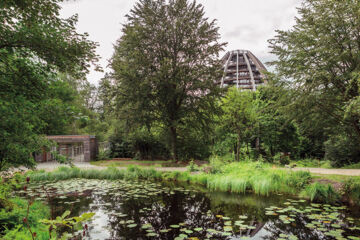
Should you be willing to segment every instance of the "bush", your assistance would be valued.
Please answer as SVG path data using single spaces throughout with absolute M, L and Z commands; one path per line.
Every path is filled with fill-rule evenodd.
M 159 137 L 154 135 L 146 130 L 138 130 L 132 135 L 130 139 L 135 156 L 136 159 L 145 160 L 164 159 L 168 159 L 170 155 L 168 150 L 164 144 L 160 141 Z
M 131 158 L 135 155 L 133 151 L 132 143 L 130 141 L 126 140 L 124 136 L 120 133 L 115 133 L 114 135 L 109 138 L 110 146 L 110 157 L 113 158 Z
M 288 165 L 290 162 L 290 157 L 286 155 L 285 156 L 281 156 L 280 159 L 280 164 L 283 165 Z
M 110 150 L 100 150 L 97 156 L 96 160 L 99 161 L 103 160 L 107 160 L 111 158 L 110 156 L 111 154 Z
M 223 167 L 227 162 L 222 159 L 221 159 L 217 156 L 212 156 L 210 159 L 210 167 L 209 172 L 212 174 L 220 173 L 223 172 Z
M 187 167 L 190 172 L 196 172 L 200 170 L 199 166 L 195 163 L 194 164 L 194 160 L 192 159 L 189 164 L 188 167 Z
M 27 209 L 28 201 L 23 199 L 15 198 L 10 200 L 12 204 L 12 208 L 5 208 L 1 209 L 0 214 L 0 226 L 6 227 L 6 230 L 2 229 L 4 234 L 0 239 L 31 239 L 31 235 L 27 227 L 23 221 L 23 219 L 27 216 L 27 220 L 33 232 L 39 233 L 38 239 L 47 239 L 42 237 L 47 236 L 48 240 L 48 233 L 44 235 L 46 236 L 42 236 L 41 233 L 47 233 L 46 226 L 40 223 L 39 224 L 39 220 L 49 218 L 50 214 L 49 208 L 42 203 L 37 201 L 31 204 L 29 210 L 29 214 L 27 215 Z
M 325 142 L 325 158 L 330 161 L 332 166 L 337 167 L 341 167 L 345 165 L 350 165 L 359 162 L 360 158 L 360 147 L 358 139 L 354 136 L 355 137 L 344 136 L 346 135 L 338 135 L 332 136 L 329 140 Z
M 343 188 L 343 194 L 351 200 L 355 202 L 359 202 L 360 200 L 360 179 L 355 179 L 352 178 L 345 180 Z
M 331 168 L 331 162 L 329 161 L 320 160 L 316 159 L 306 158 L 307 159 L 302 159 L 295 162 L 293 163 L 297 165 L 295 166 L 302 167 L 316 167 L 327 168 Z

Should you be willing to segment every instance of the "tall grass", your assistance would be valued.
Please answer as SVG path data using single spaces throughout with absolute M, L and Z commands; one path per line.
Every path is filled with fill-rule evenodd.
M 331 203 L 336 201 L 339 199 L 339 195 L 330 184 L 325 185 L 317 182 L 313 183 L 313 184 L 306 186 L 304 191 L 302 192 L 302 196 L 304 196 L 309 197 L 311 201 L 322 202 L 326 202 Z
M 264 164 L 259 165 L 258 163 L 246 162 L 241 163 L 233 163 L 225 165 L 221 168 L 221 172 L 217 171 L 213 174 L 208 174 L 202 173 L 193 175 L 188 173 L 174 172 L 162 174 L 164 180 L 185 181 L 192 183 L 200 184 L 206 186 L 209 190 L 230 192 L 237 193 L 243 193 L 250 191 L 260 195 L 269 195 L 272 193 L 285 193 L 294 194 L 298 193 L 308 184 L 311 179 L 310 172 L 300 171 L 283 170 L 277 169 L 272 169 L 270 165 Z
M 309 185 L 311 178 L 310 172 L 277 169 L 268 164 L 252 162 L 239 162 L 222 165 L 221 172 L 212 173 L 204 173 L 193 174 L 189 172 L 160 172 L 150 168 L 141 168 L 135 165 L 130 166 L 126 169 L 119 169 L 112 167 L 102 170 L 91 169 L 87 170 L 76 168 L 62 167 L 52 172 L 47 172 L 41 171 L 30 173 L 32 181 L 40 181 L 49 180 L 54 181 L 75 178 L 98 179 L 107 179 L 111 180 L 122 179 L 130 180 L 134 179 L 155 180 L 163 180 L 185 182 L 202 185 L 213 191 L 218 191 L 238 193 L 252 192 L 256 194 L 266 196 L 276 193 L 297 194 L 301 193 L 314 201 L 319 201 L 328 202 L 337 198 L 337 194 L 332 187 L 317 183 Z M 358 185 L 352 187 L 357 189 Z
M 65 167 L 61 167 L 52 172 L 39 171 L 37 172 L 30 172 L 28 175 L 31 177 L 32 181 L 46 181 L 44 180 L 56 181 L 70 179 L 74 178 L 97 179 L 106 179 L 110 180 L 125 179 L 141 179 L 152 180 L 161 179 L 161 173 L 153 169 L 145 169 L 134 166 L 132 166 L 125 170 L 119 169 L 113 167 L 109 167 L 103 170 L 89 169 L 84 169 Z

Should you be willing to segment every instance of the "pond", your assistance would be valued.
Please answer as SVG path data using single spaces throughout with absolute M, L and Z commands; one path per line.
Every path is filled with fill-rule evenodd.
M 74 179 L 63 181 L 41 183 L 42 188 L 35 184 L 29 188 L 30 194 L 39 200 L 48 201 L 52 209 L 53 218 L 70 209 L 73 216 L 80 215 L 85 212 L 94 212 L 95 216 L 88 224 L 89 230 L 85 239 L 190 239 L 225 239 L 229 240 L 244 239 L 360 239 L 360 229 L 359 212 L 355 209 L 350 209 L 344 206 L 335 206 L 324 204 L 314 204 L 304 200 L 286 196 L 276 195 L 269 197 L 262 197 L 250 194 L 235 194 L 215 192 L 208 192 L 200 187 L 151 182 L 116 180 L 117 181 L 101 180 Z M 73 232 L 74 236 L 79 236 L 83 232 Z M 47 193 L 50 198 L 46 197 Z

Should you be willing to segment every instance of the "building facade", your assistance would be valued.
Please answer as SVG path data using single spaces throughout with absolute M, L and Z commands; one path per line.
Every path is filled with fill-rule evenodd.
M 50 152 L 45 151 L 41 154 L 37 154 L 35 157 L 36 161 L 40 162 L 55 161 L 55 154 L 61 155 L 71 159 L 75 162 L 88 162 L 96 159 L 99 150 L 98 142 L 95 136 L 87 135 L 59 135 L 57 136 L 47 136 L 47 140 L 48 139 L 57 143 L 57 146 L 52 147 Z

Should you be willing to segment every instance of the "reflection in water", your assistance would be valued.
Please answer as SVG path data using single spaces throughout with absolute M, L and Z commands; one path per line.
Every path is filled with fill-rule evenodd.
M 53 183 L 49 183 L 45 186 L 53 194 L 49 204 L 53 209 L 53 217 L 60 215 L 66 210 L 71 210 L 73 216 L 80 215 L 85 212 L 96 212 L 95 218 L 89 223 L 89 235 L 86 239 L 186 239 L 191 236 L 195 239 L 242 239 L 246 237 L 253 239 L 266 239 L 271 240 L 280 238 L 301 239 L 305 240 L 314 239 L 338 239 L 342 236 L 360 236 L 357 214 L 350 216 L 349 210 L 326 205 L 316 205 L 279 195 L 275 195 L 271 197 L 261 197 L 249 194 L 243 195 L 214 192 L 210 192 L 190 186 L 142 182 L 92 180 L 84 180 L 76 179 Z M 328 221 L 323 219 L 326 214 L 333 217 Z M 74 233 L 75 239 L 81 233 Z M 41 198 L 44 192 L 39 192 Z M 321 211 L 327 213 L 321 215 Z M 37 191 L 34 186 L 33 191 Z

